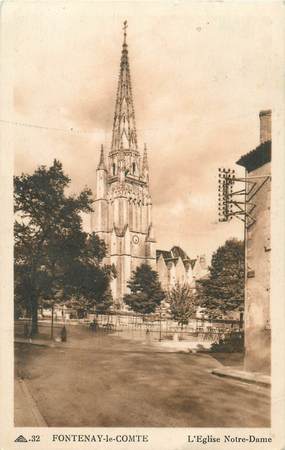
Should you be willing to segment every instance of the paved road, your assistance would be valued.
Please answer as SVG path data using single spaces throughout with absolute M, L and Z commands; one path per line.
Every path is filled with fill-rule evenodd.
M 16 365 L 17 375 L 23 377 L 32 395 L 48 426 L 77 426 L 98 427 L 103 426 L 181 427 L 270 427 L 270 402 L 268 389 L 228 379 L 222 379 L 211 374 L 211 368 L 220 367 L 220 363 L 208 355 L 199 355 L 161 351 L 148 343 L 133 342 L 113 336 L 93 334 L 88 330 L 83 331 L 78 327 L 74 327 L 66 345 L 58 346 L 54 348 L 33 346 L 25 344 L 16 344 Z

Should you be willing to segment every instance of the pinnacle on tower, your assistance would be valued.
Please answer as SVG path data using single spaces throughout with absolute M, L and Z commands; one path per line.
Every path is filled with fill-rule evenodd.
M 135 121 L 134 105 L 133 101 L 128 54 L 128 47 L 126 41 L 126 37 L 127 21 L 124 21 L 124 35 L 120 65 L 119 79 L 116 98 L 115 111 L 113 125 L 112 140 L 111 151 L 118 151 L 126 149 L 131 150 L 137 150 L 137 135 Z
M 103 145 L 101 145 L 100 158 L 99 163 L 97 169 L 98 170 L 102 169 L 106 171 L 107 171 L 107 169 L 105 163 L 104 153 L 104 149 Z
M 147 147 L 145 143 L 144 146 L 144 150 L 142 164 L 142 168 L 143 172 L 148 171 L 149 169 L 148 162 L 147 151 Z

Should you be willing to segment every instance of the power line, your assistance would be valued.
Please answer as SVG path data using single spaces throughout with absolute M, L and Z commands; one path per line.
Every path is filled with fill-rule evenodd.
M 50 127 L 41 125 L 23 122 L 5 120 L 0 118 L 0 122 L 6 124 L 21 127 L 39 129 L 51 131 L 55 131 L 73 135 L 92 135 L 96 134 L 96 130 L 94 131 L 88 131 L 76 129 L 72 127 L 68 128 L 70 129 L 64 128 Z M 225 120 L 224 118 L 222 124 L 223 125 L 228 122 L 237 121 L 251 117 L 259 118 L 256 111 L 249 111 L 246 113 L 244 113 L 233 116 L 227 116 Z M 205 117 L 203 118 L 195 116 L 190 117 L 189 123 L 195 124 L 196 122 L 203 123 L 206 125 L 210 125 L 218 122 Z M 142 128 L 137 128 L 138 131 L 141 132 L 149 131 L 158 129 L 158 127 L 153 127 L 151 128 L 147 127 Z M 167 127 L 169 131 L 169 129 L 174 128 L 168 125 Z M 280 110 L 275 113 L 282 113 L 283 110 Z
M 55 131 L 62 132 L 70 134 L 93 134 L 96 132 L 94 131 L 86 131 L 74 129 L 72 126 L 70 129 L 66 129 L 53 127 L 49 127 L 35 124 L 20 122 L 6 120 L 0 119 L 0 122 L 3 123 L 15 126 L 21 127 L 32 128 Z

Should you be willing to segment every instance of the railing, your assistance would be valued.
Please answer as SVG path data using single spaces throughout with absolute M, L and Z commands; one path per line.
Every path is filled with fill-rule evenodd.
M 189 324 L 182 327 L 170 319 L 149 321 L 143 320 L 143 316 L 133 315 L 99 315 L 91 315 L 87 318 L 56 321 L 52 324 L 51 319 L 39 320 L 39 324 L 40 334 L 47 339 L 54 336 L 60 335 L 63 325 L 69 327 L 69 334 L 72 333 L 73 325 L 81 325 L 85 330 L 96 332 L 102 332 L 111 333 L 121 337 L 133 339 L 146 340 L 166 340 L 208 342 L 217 342 L 225 337 L 234 331 L 240 331 L 238 320 L 231 323 L 223 322 L 211 322 L 192 319 Z M 31 319 L 20 319 L 15 322 L 15 335 L 19 337 L 29 337 L 31 326 Z

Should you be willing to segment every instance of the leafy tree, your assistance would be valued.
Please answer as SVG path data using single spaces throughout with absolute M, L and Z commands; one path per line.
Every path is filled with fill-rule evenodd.
M 65 303 L 66 306 L 72 309 L 75 309 L 79 315 L 83 317 L 87 310 L 95 310 L 97 314 L 103 314 L 107 313 L 114 304 L 113 299 L 112 293 L 108 282 L 108 285 L 104 292 L 102 289 L 98 289 L 98 287 L 91 287 L 90 294 L 87 293 L 88 297 L 78 296 L 77 297 L 73 296 L 67 301 Z M 82 290 L 87 288 L 83 288 Z M 95 295 L 93 295 L 95 291 Z
M 205 308 L 208 315 L 214 318 L 235 310 L 242 310 L 244 302 L 244 243 L 236 239 L 231 239 L 226 241 L 224 245 L 218 248 L 212 257 L 211 265 L 209 269 L 210 273 L 208 278 L 204 279 L 198 280 L 196 284 L 201 307 Z
M 184 283 L 185 284 L 176 283 L 174 287 L 168 292 L 168 300 L 170 307 L 170 312 L 173 319 L 183 328 L 183 325 L 187 325 L 190 319 L 195 313 L 198 305 L 196 296 L 191 288 L 188 284 Z
M 165 294 L 161 288 L 161 285 L 158 278 L 158 273 L 152 269 L 148 264 L 142 264 L 133 271 L 131 278 L 127 285 L 131 292 L 132 293 L 124 295 L 124 302 L 135 312 L 146 314 L 153 313 L 157 307 L 165 297 Z
M 112 268 L 108 266 L 102 266 L 102 261 L 106 252 L 106 244 L 93 233 L 89 234 L 82 231 L 82 221 L 80 213 L 92 211 L 91 191 L 86 188 L 78 196 L 66 195 L 65 192 L 70 183 L 69 177 L 64 174 L 61 163 L 55 159 L 51 167 L 40 166 L 32 175 L 24 174 L 14 177 L 14 199 L 16 220 L 14 229 L 15 243 L 14 253 L 15 267 L 15 296 L 16 304 L 25 306 L 32 317 L 32 334 L 37 333 L 37 324 L 38 308 L 42 301 L 58 302 L 69 298 L 86 299 L 91 303 L 99 300 L 107 289 L 111 278 L 114 274 Z
M 112 293 L 110 288 L 108 288 L 98 300 L 96 303 L 96 314 L 104 314 L 109 311 L 110 308 L 113 304 L 113 298 Z

